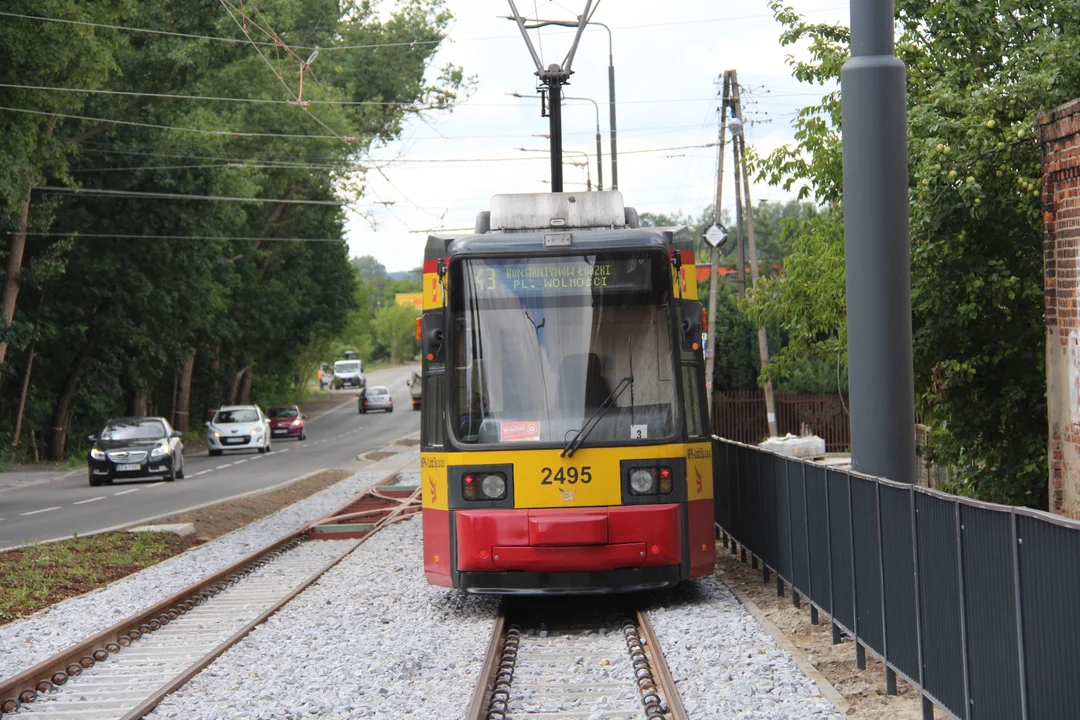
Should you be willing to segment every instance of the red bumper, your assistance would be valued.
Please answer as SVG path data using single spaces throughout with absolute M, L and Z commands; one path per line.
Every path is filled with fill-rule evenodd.
M 556 572 L 573 571 L 600 572 L 627 568 L 678 565 L 683 561 L 682 541 L 683 531 L 679 504 L 659 504 L 598 508 L 521 510 L 464 510 L 453 513 L 456 533 L 456 569 L 461 572 Z

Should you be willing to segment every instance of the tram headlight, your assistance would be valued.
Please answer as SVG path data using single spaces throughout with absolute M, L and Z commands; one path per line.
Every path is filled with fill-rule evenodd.
M 639 468 L 631 469 L 628 476 L 630 493 L 634 495 L 665 494 L 670 493 L 672 489 L 672 470 L 668 467 Z
M 631 492 L 639 495 L 655 493 L 656 481 L 652 469 L 638 468 L 631 471 L 629 475 L 629 481 Z
M 465 500 L 482 500 L 491 501 L 504 499 L 507 494 L 507 483 L 505 475 L 501 473 L 468 473 L 462 477 L 462 494 Z

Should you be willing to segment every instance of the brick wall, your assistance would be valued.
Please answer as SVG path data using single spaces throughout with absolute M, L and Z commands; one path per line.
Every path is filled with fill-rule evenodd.
M 1050 511 L 1074 518 L 1080 518 L 1080 315 L 1080 296 L 1077 271 L 1080 267 L 1080 98 L 1041 115 L 1037 120 L 1039 139 L 1043 151 L 1044 279 L 1046 310 L 1046 351 L 1049 428 L 1049 485 Z

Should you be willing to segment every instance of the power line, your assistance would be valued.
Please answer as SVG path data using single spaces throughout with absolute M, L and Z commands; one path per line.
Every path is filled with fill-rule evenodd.
M 218 0 L 229 16 L 245 36 L 260 57 L 277 78 L 292 98 L 303 111 L 307 115 L 323 128 L 334 135 L 334 137 L 348 144 L 351 140 L 340 136 L 331 128 L 300 103 L 300 96 L 289 87 L 280 71 L 275 72 L 272 64 L 252 38 L 248 32 L 246 25 L 251 20 L 244 13 L 242 9 L 237 10 L 246 23 L 240 23 L 229 8 L 237 9 L 227 0 Z M 251 23 L 269 37 L 273 37 L 275 41 L 279 41 L 277 34 L 268 32 L 256 23 Z M 294 52 L 281 41 L 279 44 L 288 52 L 295 56 Z M 304 67 L 303 61 L 297 59 L 301 64 L 300 68 L 302 74 Z
M 28 236 L 49 237 L 64 237 L 73 236 L 77 238 L 135 239 L 144 240 L 213 240 L 236 241 L 283 242 L 345 242 L 344 238 L 253 237 L 245 236 L 210 236 L 188 235 L 147 235 L 100 233 L 86 233 L 74 231 L 70 232 L 28 232 L 23 234 Z M 14 234 L 14 231 L 5 231 L 9 234 Z
M 16 89 L 110 95 L 205 101 L 213 101 L 279 105 L 295 105 L 300 104 L 295 100 L 282 100 L 251 98 L 221 97 L 215 96 L 172 94 L 113 90 L 24 85 L 0 83 L 0 87 Z M 419 109 L 437 109 L 433 106 L 425 107 L 402 102 L 361 101 L 309 100 L 303 100 L 303 104 L 326 105 L 359 106 L 402 106 Z
M 5 111 L 81 120 L 100 123 L 123 125 L 156 129 L 222 136 L 239 137 L 260 137 L 302 139 L 327 139 L 342 140 L 349 143 L 360 139 L 358 138 L 345 138 L 335 135 L 323 135 L 251 132 L 222 130 L 211 130 L 119 120 L 84 116 L 18 108 L 4 107 L 0 106 L 0 111 Z
M 172 193 L 98 189 L 77 189 L 60 186 L 32 186 L 34 191 L 66 193 L 93 196 L 131 197 L 136 198 L 161 199 L 206 200 L 236 202 L 267 203 L 298 205 L 340 206 L 349 205 L 343 201 L 292 199 L 257 198 L 211 195 L 203 195 Z
M 243 39 L 185 33 L 115 25 L 41 16 L 14 13 L 0 11 L 0 16 L 84 26 L 168 36 L 215 41 L 219 42 L 247 44 L 248 40 Z M 326 51 L 337 50 L 366 49 L 437 44 L 442 40 L 427 41 L 423 40 L 393 42 L 319 48 Z M 267 42 L 255 42 L 263 46 L 277 46 L 279 43 Z M 293 46 L 298 49 L 315 50 L 314 46 Z
M 283 160 L 279 158 L 256 156 L 231 157 L 206 154 L 186 154 L 161 151 L 148 152 L 135 150 L 111 149 L 104 147 L 84 147 L 81 152 L 109 154 L 175 158 L 182 159 L 216 160 L 228 163 L 243 163 L 253 160 L 265 163 L 274 163 L 266 166 L 284 169 L 328 169 L 333 170 L 342 169 L 340 165 L 324 164 L 287 160 Z M 96 144 L 88 141 L 87 145 Z M 146 148 L 147 146 L 133 146 Z

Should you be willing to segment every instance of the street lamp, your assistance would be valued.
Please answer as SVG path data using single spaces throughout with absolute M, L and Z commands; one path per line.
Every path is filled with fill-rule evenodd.
M 599 118 L 599 112 L 597 103 L 590 98 L 563 96 L 563 100 L 570 100 L 587 101 L 593 103 L 596 116 L 596 141 L 598 172 L 598 178 L 597 189 L 603 191 L 602 151 Z M 508 93 L 508 95 L 516 98 L 529 99 L 528 97 L 517 92 Z M 550 135 L 542 135 L 534 134 L 534 136 L 547 138 Z
M 598 177 L 597 190 L 603 191 L 602 162 L 602 154 L 598 104 L 590 98 L 579 97 L 563 96 L 565 100 L 588 101 L 594 105 L 596 116 L 596 144 L 598 171 Z
M 609 42 L 609 65 L 608 69 L 609 99 L 610 149 L 612 168 L 612 189 L 618 189 L 617 172 L 616 114 L 615 83 L 615 72 L 613 62 L 613 43 L 611 30 L 606 24 L 590 20 L 585 24 L 603 27 L 607 31 Z M 579 27 L 580 19 L 576 21 L 560 20 L 538 20 L 525 23 L 525 29 L 536 29 L 547 26 Z M 516 18 L 504 16 L 505 19 L 516 20 Z

